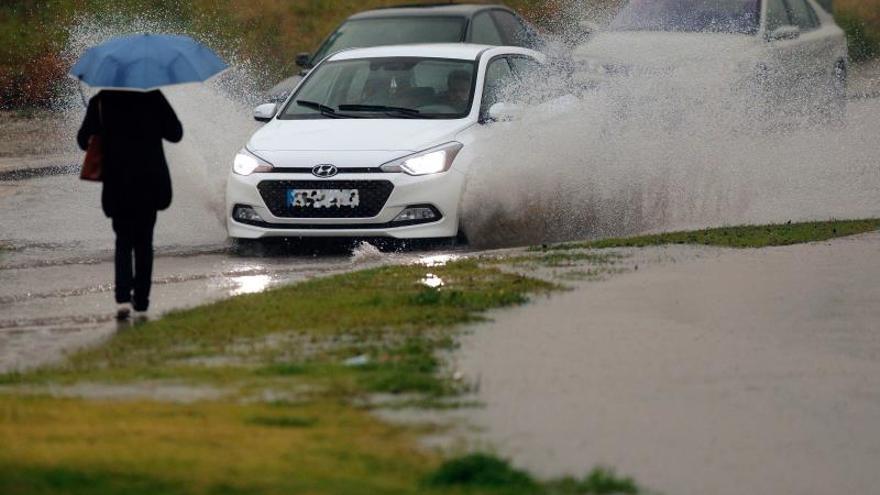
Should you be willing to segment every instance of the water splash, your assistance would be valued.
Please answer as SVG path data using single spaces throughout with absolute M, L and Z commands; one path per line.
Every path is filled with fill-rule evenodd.
M 116 36 L 146 32 L 189 35 L 224 55 L 231 68 L 216 78 L 204 84 L 186 84 L 162 89 L 183 124 L 185 137 L 180 144 L 164 144 L 171 172 L 175 198 L 174 207 L 162 215 L 168 220 L 162 221 L 182 239 L 190 233 L 201 242 L 225 242 L 225 182 L 232 159 L 258 126 L 251 116 L 251 108 L 262 99 L 262 92 L 257 82 L 265 80 L 265 70 L 251 61 L 236 55 L 238 48 L 223 40 L 194 31 L 171 15 L 149 14 L 131 15 L 119 12 L 98 16 L 86 15 L 76 18 L 68 28 L 68 41 L 60 56 L 71 66 L 86 49 Z M 53 105 L 64 124 L 60 151 L 75 151 L 75 134 L 85 114 L 77 81 L 69 80 Z M 96 91 L 81 85 L 88 98 Z
M 541 101 L 554 92 L 561 97 L 534 107 L 520 121 L 495 123 L 486 127 L 484 138 L 472 146 L 477 156 L 463 199 L 463 225 L 470 241 L 480 247 L 516 245 L 723 225 L 880 216 L 880 143 L 875 139 L 880 122 L 880 100 L 851 100 L 845 122 L 827 126 L 819 110 L 781 118 L 767 111 L 767 104 L 740 65 L 727 63 L 692 72 L 671 63 L 653 71 L 611 79 L 595 89 L 586 89 L 571 66 L 559 66 L 529 85 L 524 95 L 528 100 Z M 705 47 L 703 57 L 724 59 L 726 55 Z M 784 97 L 805 108 L 809 106 L 789 93 Z
M 354 264 L 373 263 L 389 259 L 390 255 L 384 253 L 376 246 L 367 242 L 361 242 L 352 250 L 351 261 Z

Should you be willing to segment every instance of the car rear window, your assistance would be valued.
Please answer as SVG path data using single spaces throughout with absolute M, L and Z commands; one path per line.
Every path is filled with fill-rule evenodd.
M 663 31 L 756 34 L 759 28 L 760 14 L 760 0 L 631 0 L 621 11 L 612 24 L 611 29 L 621 31 Z
M 459 42 L 463 40 L 466 21 L 464 17 L 444 17 L 440 16 L 422 17 L 412 16 L 408 17 L 374 18 L 350 20 L 345 23 L 330 36 L 314 55 L 313 62 L 318 63 L 327 56 L 345 49 L 404 44 Z

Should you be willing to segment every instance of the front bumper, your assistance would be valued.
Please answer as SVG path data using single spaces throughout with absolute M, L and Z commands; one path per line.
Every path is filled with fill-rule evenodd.
M 373 173 L 341 174 L 328 180 L 362 181 L 389 180 L 394 187 L 384 206 L 376 216 L 366 218 L 295 218 L 274 216 L 258 189 L 258 184 L 264 181 L 315 181 L 316 177 L 310 174 L 298 173 L 256 173 L 249 176 L 242 176 L 230 173 L 227 183 L 226 203 L 227 230 L 230 237 L 252 239 L 275 237 L 386 237 L 404 239 L 454 237 L 458 234 L 459 214 L 458 210 L 464 183 L 464 175 L 454 169 L 445 173 L 423 176 L 412 176 L 402 173 Z M 430 205 L 442 216 L 439 220 L 413 225 L 391 223 L 406 207 Z M 264 221 L 243 223 L 233 218 L 233 210 L 238 205 L 251 207 Z

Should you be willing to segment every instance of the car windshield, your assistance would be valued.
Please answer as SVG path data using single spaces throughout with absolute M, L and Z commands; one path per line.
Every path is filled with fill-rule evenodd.
M 454 119 L 466 117 L 470 112 L 474 91 L 475 62 L 470 60 L 406 57 L 388 57 L 330 61 L 319 66 L 310 74 L 290 100 L 280 116 L 281 120 L 324 118 L 426 118 Z
M 314 55 L 313 60 L 316 64 L 327 56 L 342 50 L 355 47 L 368 47 L 405 44 L 462 42 L 465 26 L 465 19 L 461 17 L 437 17 L 402 17 L 357 19 L 346 22 L 330 36 Z
M 660 31 L 756 34 L 759 28 L 760 8 L 760 0 L 631 0 L 618 14 L 611 26 L 611 30 L 620 31 Z

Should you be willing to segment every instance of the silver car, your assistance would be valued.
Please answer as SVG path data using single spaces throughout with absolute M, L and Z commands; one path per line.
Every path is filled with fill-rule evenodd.
M 750 98 L 769 111 L 788 113 L 792 111 L 824 115 L 839 115 L 845 108 L 847 65 L 846 36 L 823 5 L 831 4 L 814 0 L 631 0 L 621 10 L 607 30 L 598 33 L 574 51 L 579 79 L 597 84 L 609 83 L 619 78 L 673 73 L 685 69 L 688 76 L 677 77 L 678 81 L 698 86 L 725 80 L 733 87 L 750 89 Z

